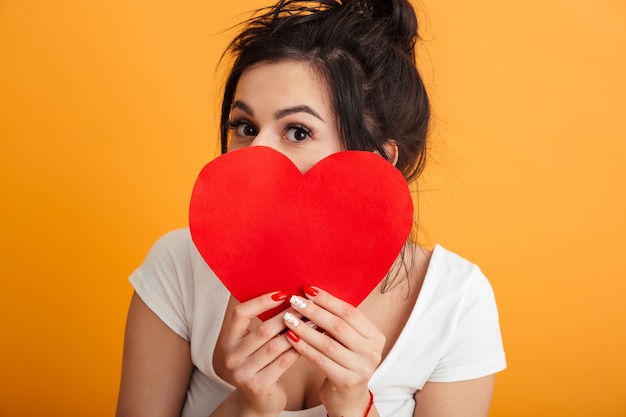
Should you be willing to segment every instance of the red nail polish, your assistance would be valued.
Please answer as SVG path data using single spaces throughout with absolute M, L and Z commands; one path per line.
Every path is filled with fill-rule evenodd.
M 287 294 L 283 292 L 278 292 L 274 294 L 271 297 L 273 301 L 282 301 L 286 299 L 287 298 Z
M 292 340 L 292 341 L 298 343 L 300 339 L 298 335 L 293 332 L 292 330 L 288 330 L 287 333 L 288 338 Z
M 318 295 L 319 293 L 319 291 L 313 287 L 308 285 L 303 287 L 303 291 L 308 295 L 314 297 Z

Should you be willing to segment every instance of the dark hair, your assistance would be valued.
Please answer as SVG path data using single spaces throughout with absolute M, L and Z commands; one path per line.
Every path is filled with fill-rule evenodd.
M 282 0 L 274 6 L 257 11 L 256 15 L 246 22 L 241 33 L 232 41 L 224 54 L 233 56 L 234 61 L 226 82 L 221 110 L 221 153 L 227 152 L 229 133 L 228 123 L 236 87 L 243 72 L 255 64 L 291 60 L 309 63 L 326 81 L 332 96 L 340 136 L 346 149 L 375 151 L 389 159 L 383 145 L 391 138 L 398 147 L 398 160 L 396 165 L 409 183 L 421 173 L 425 162 L 426 144 L 430 115 L 429 99 L 415 63 L 415 47 L 418 24 L 414 10 L 407 0 L 369 0 L 365 1 L 343 0 L 300 1 L 296 0 Z

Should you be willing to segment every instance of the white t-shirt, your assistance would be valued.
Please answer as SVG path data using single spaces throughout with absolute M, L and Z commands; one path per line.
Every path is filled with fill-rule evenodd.
M 472 379 L 496 373 L 506 367 L 494 295 L 490 284 L 477 266 L 444 249 L 436 245 L 417 302 L 403 330 L 388 355 L 373 374 L 369 386 L 375 397 L 375 404 L 381 416 L 408 417 L 414 415 L 414 394 L 428 382 L 448 382 Z M 204 261 L 193 243 L 188 228 L 168 233 L 156 242 L 144 262 L 129 278 L 138 296 L 176 333 L 189 342 L 194 366 L 182 417 L 207 417 L 235 388 L 220 378 L 213 369 L 212 358 L 230 294 Z M 282 411 L 280 417 L 325 417 L 326 413 L 322 405 L 311 409 L 300 411 Z

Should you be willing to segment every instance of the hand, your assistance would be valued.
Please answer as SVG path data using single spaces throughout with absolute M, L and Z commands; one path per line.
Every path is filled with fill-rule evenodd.
M 238 388 L 242 413 L 261 416 L 276 416 L 283 410 L 287 402 L 286 390 L 279 378 L 300 356 L 291 346 L 286 337 L 280 333 L 286 329 L 280 314 L 260 324 L 252 332 L 249 328 L 251 321 L 258 315 L 279 305 L 287 297 L 282 292 L 264 295 L 238 305 L 234 307 L 232 315 L 225 324 L 222 345 L 225 355 L 225 365 L 235 386 Z
M 353 306 L 320 289 L 309 287 L 305 287 L 306 298 L 292 297 L 291 303 L 296 315 L 287 312 L 284 317 L 285 321 L 290 329 L 288 333 L 289 339 L 294 349 L 321 371 L 326 377 L 320 389 L 320 398 L 330 416 L 342 416 L 362 415 L 367 408 L 370 399 L 367 383 L 382 359 L 382 352 L 385 345 L 385 336 L 369 319 Z M 302 316 L 324 329 L 323 333 L 305 324 Z

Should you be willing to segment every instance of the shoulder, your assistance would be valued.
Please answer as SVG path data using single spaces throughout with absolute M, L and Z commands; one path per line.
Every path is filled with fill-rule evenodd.
M 148 254 L 148 257 L 161 256 L 168 255 L 174 257 L 188 256 L 193 254 L 193 252 L 197 252 L 191 238 L 190 232 L 188 228 L 183 228 L 168 232 L 161 236 L 154 244 Z
M 472 294 L 479 297 L 493 298 L 493 290 L 490 283 L 478 265 L 439 245 L 436 245 L 431 256 L 426 276 L 426 281 L 439 293 L 445 293 L 451 296 L 464 298 Z
M 129 280 L 135 291 L 145 304 L 152 310 L 173 330 L 188 341 L 189 335 L 189 328 L 194 306 L 194 295 L 197 285 L 197 281 L 208 274 L 208 267 L 202 261 L 193 243 L 188 229 L 179 229 L 165 234 L 155 242 L 142 263 L 131 275 Z
M 430 258 L 429 271 L 431 271 L 453 277 L 459 277 L 471 275 L 478 267 L 477 265 L 449 250 L 439 245 L 435 245 Z
M 430 378 L 430 382 L 449 382 L 477 378 L 500 371 L 506 366 L 499 324 L 499 316 L 493 289 L 487 278 L 477 265 L 437 245 L 434 250 L 425 283 L 429 291 L 430 299 L 440 323 L 445 329 L 443 356 Z
M 200 255 L 195 245 L 192 240 L 190 232 L 188 228 L 183 228 L 168 232 L 158 238 L 149 251 L 139 269 L 146 268 L 158 268 L 166 270 L 172 270 L 175 272 L 189 274 L 200 266 L 204 266 Z
M 446 317 L 450 331 L 454 332 L 470 321 L 476 324 L 490 322 L 497 323 L 499 316 L 494 292 L 490 282 L 478 265 L 438 245 L 436 245 L 433 251 L 423 287 L 424 298 L 441 317 Z

